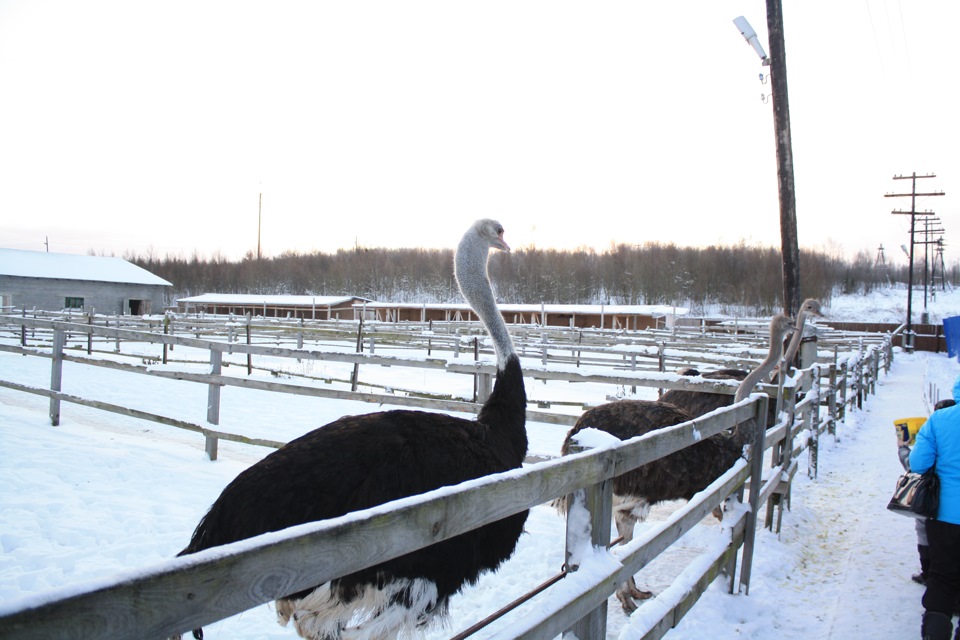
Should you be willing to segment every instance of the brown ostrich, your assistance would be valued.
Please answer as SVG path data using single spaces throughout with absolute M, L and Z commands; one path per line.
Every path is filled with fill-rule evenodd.
M 624 545 L 632 540 L 636 522 L 645 520 L 652 505 L 669 500 L 689 500 L 725 472 L 743 455 L 744 447 L 754 439 L 757 425 L 755 420 L 748 420 L 730 431 L 716 434 L 674 453 L 616 477 L 613 486 L 615 525 Z M 625 440 L 693 419 L 695 415 L 681 407 L 661 401 L 623 400 L 598 406 L 584 412 L 566 436 L 561 449 L 562 456 L 568 454 L 576 434 L 583 429 L 595 428 Z M 742 380 L 733 401 L 745 400 L 756 385 L 777 363 L 782 352 L 784 336 L 796 329 L 789 317 L 780 314 L 773 317 L 770 324 L 771 345 L 767 357 Z M 652 594 L 639 590 L 632 577 L 617 590 L 616 594 L 625 611 L 630 613 L 638 607 L 633 600 L 649 598 Z M 555 506 L 563 512 L 566 508 L 566 500 L 555 501 Z M 703 395 L 722 395 L 730 405 L 730 397 L 722 394 L 698 394 Z
M 684 390 L 669 390 L 660 397 L 659 401 L 675 405 L 685 410 L 694 417 L 698 417 L 724 406 L 728 406 L 734 402 L 734 396 L 729 394 Z M 803 324 L 808 315 L 819 315 L 820 306 L 818 301 L 808 298 L 801 307 L 802 319 L 798 318 L 793 330 L 786 329 L 771 322 L 770 329 L 770 350 L 765 361 L 758 366 L 758 370 L 770 366 L 770 368 L 756 379 L 754 383 L 759 382 L 770 372 L 779 368 L 779 351 L 775 356 L 773 365 L 766 364 L 779 343 L 781 350 L 786 335 L 793 333 L 790 343 L 795 354 L 800 342 L 797 338 L 802 331 Z M 701 373 L 695 369 L 689 368 L 680 371 L 680 375 L 691 376 L 700 375 L 704 379 L 744 381 L 751 372 L 739 369 L 724 369 Z M 772 405 L 768 414 L 768 424 L 776 423 L 776 407 Z M 782 358 L 787 359 L 789 351 Z
M 796 321 L 796 330 L 793 334 L 787 346 L 782 360 L 787 364 L 788 370 L 794 366 L 794 361 L 802 341 L 804 327 L 807 321 L 810 316 L 823 317 L 821 309 L 821 304 L 818 299 L 808 298 L 801 304 Z M 776 382 L 777 377 L 779 370 L 779 365 L 772 373 L 770 377 L 770 382 Z

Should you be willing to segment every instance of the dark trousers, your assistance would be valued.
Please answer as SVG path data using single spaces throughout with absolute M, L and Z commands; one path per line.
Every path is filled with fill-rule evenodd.
M 929 544 L 930 566 L 926 588 L 922 603 L 926 611 L 939 612 L 952 617 L 960 589 L 960 525 L 930 519 L 926 521 L 926 527 Z

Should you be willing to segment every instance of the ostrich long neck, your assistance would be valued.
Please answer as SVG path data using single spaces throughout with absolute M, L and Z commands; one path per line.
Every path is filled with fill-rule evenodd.
M 805 323 L 809 314 L 805 311 L 801 311 L 798 315 L 796 329 L 789 342 L 783 359 L 786 361 L 788 368 L 794 360 L 802 340 Z
M 735 395 L 735 402 L 739 402 L 748 396 L 756 384 L 761 380 L 778 364 L 783 348 L 783 335 L 773 335 L 774 331 L 771 331 L 769 351 L 765 359 L 752 371 L 747 376 L 740 384 Z
M 487 263 L 489 248 L 473 233 L 468 233 L 459 244 L 455 260 L 455 273 L 463 296 L 480 318 L 492 340 L 497 357 L 498 369 L 503 369 L 508 357 L 515 354 L 513 343 L 495 301 L 487 273 Z

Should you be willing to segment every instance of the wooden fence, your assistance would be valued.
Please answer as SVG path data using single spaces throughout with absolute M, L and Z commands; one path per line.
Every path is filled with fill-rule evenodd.
M 165 562 L 132 578 L 43 595 L 14 611 L 0 604 L 0 638 L 158 638 L 213 622 L 274 599 L 387 560 L 571 493 L 576 509 L 587 509 L 592 527 L 586 536 L 568 528 L 568 563 L 558 583 L 573 581 L 575 588 L 547 587 L 538 597 L 538 613 L 518 619 L 495 637 L 546 639 L 571 628 L 584 640 L 605 637 L 607 599 L 621 582 L 638 571 L 725 500 L 748 504 L 750 509 L 731 509 L 723 524 L 729 543 L 695 564 L 700 577 L 687 592 L 664 606 L 665 614 L 645 630 L 630 629 L 639 638 L 660 638 L 675 625 L 717 576 L 725 572 L 731 593 L 748 593 L 759 505 L 767 504 L 765 526 L 778 527 L 801 454 L 810 455 L 809 473 L 816 474 L 818 438 L 833 431 L 849 405 L 860 406 L 893 356 L 889 345 L 862 347 L 862 341 L 828 365 L 814 364 L 778 387 L 703 418 L 664 429 L 609 447 L 554 459 L 326 521 L 316 522 Z M 576 561 L 585 562 L 584 544 L 602 548 L 609 542 L 612 478 L 752 418 L 765 426 L 768 402 L 780 402 L 782 422 L 766 430 L 761 427 L 748 455 L 670 517 L 625 547 L 613 547 L 614 568 L 577 572 Z M 305 358 L 346 358 L 351 362 L 373 363 L 387 357 L 284 349 L 271 346 L 210 341 L 170 334 L 145 334 L 127 329 L 19 318 L 15 321 L 34 330 L 51 329 L 51 389 L 39 390 L 4 381 L 3 386 L 50 396 L 52 422 L 56 423 L 61 401 L 97 406 L 93 400 L 67 396 L 59 390 L 63 360 L 93 361 L 64 352 L 67 333 L 81 331 L 111 339 L 158 341 L 164 345 L 201 347 L 210 351 L 211 373 L 187 375 L 101 360 L 99 364 L 143 374 L 165 375 L 206 384 L 212 394 L 224 384 L 243 386 L 263 382 L 222 375 L 215 367 L 225 353 L 264 353 Z M 693 384 L 670 374 L 653 375 L 623 371 L 608 375 L 583 374 L 584 379 L 625 380 L 627 384 L 733 392 L 729 383 Z M 452 371 L 490 376 L 487 367 L 426 359 L 407 359 L 405 366 L 445 367 Z M 279 392 L 307 393 L 308 386 L 279 384 L 260 387 Z M 103 403 L 98 408 L 153 420 L 159 418 Z M 209 438 L 233 437 L 237 434 L 220 434 L 206 426 L 173 424 L 185 428 L 198 427 Z M 531 374 L 558 380 L 574 374 L 544 369 Z M 4 345 L 5 350 L 39 356 L 42 349 Z M 541 420 L 540 412 L 530 412 L 530 420 Z M 456 403 L 458 411 L 476 403 Z M 765 457 L 770 461 L 768 472 L 762 471 Z M 397 403 L 398 398 L 390 395 L 384 402 Z

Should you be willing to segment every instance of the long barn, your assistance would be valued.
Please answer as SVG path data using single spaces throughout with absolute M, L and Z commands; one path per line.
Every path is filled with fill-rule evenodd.
M 315 320 L 355 320 L 354 305 L 366 302 L 365 298 L 354 296 L 271 295 L 206 293 L 205 294 L 177 299 L 178 307 L 184 313 L 229 314 L 284 318 L 299 318 Z
M 651 328 L 670 328 L 681 318 L 688 314 L 687 308 L 664 305 L 579 305 L 557 304 L 500 304 L 499 308 L 507 324 L 533 324 L 573 328 L 602 328 L 618 330 L 641 330 Z M 388 322 L 470 321 L 478 319 L 467 304 L 369 302 L 356 305 L 358 317 L 363 314 L 366 319 Z

